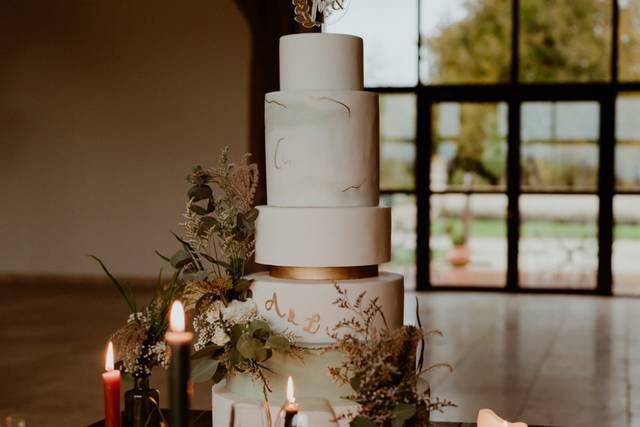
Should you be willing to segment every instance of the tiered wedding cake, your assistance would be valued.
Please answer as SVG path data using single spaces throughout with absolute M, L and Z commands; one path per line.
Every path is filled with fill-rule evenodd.
M 280 39 L 280 91 L 265 94 L 266 128 L 266 164 L 268 205 L 259 207 L 256 236 L 256 262 L 270 266 L 270 271 L 253 275 L 253 297 L 260 312 L 276 330 L 293 332 L 297 337 L 297 345 L 312 347 L 302 361 L 276 354 L 266 364 L 274 373 L 268 377 L 272 391 L 269 397 L 274 422 L 285 396 L 287 376 L 293 376 L 296 397 L 327 398 L 336 414 L 357 410 L 353 402 L 340 399 L 351 391 L 330 381 L 327 368 L 338 364 L 343 356 L 337 352 L 317 350 L 332 343 L 327 331 L 350 313 L 333 304 L 337 296 L 335 282 L 354 299 L 365 290 L 367 300 L 377 297 L 390 327 L 401 327 L 403 319 L 403 276 L 378 271 L 378 265 L 390 260 L 390 208 L 379 206 L 379 127 L 377 94 L 363 91 L 363 40 L 353 36 L 330 34 L 300 34 L 286 36 Z M 215 386 L 213 392 L 214 427 L 261 425 L 262 389 L 249 378 L 237 374 L 224 385 Z

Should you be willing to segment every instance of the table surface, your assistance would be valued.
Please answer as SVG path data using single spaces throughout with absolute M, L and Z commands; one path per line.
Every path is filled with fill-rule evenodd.
M 202 411 L 192 410 L 190 413 L 191 422 L 190 427 L 212 427 L 212 411 Z M 436 422 L 432 423 L 434 427 L 473 427 L 477 425 L 475 423 L 447 422 Z M 99 427 L 104 426 L 104 421 L 99 421 L 87 427 Z M 166 419 L 168 419 L 168 410 L 164 409 L 162 411 Z M 544 426 L 528 426 L 531 427 L 546 427 Z

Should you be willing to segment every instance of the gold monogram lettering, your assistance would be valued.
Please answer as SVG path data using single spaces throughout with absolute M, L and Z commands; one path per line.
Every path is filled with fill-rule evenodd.
M 294 308 L 289 308 L 286 313 L 281 312 L 278 301 L 277 294 L 274 292 L 271 299 L 266 300 L 264 306 L 267 311 L 271 311 L 273 310 L 278 317 L 283 318 L 286 316 L 287 322 L 298 327 L 299 323 L 296 320 L 296 314 Z M 320 314 L 316 313 L 304 319 L 306 323 L 303 329 L 306 333 L 315 334 L 320 330 L 320 321 L 321 319 Z
M 288 313 L 287 321 L 292 324 L 298 326 L 298 324 L 299 323 L 295 322 L 295 311 L 293 308 L 289 308 Z
M 278 305 L 277 294 L 274 292 L 271 299 L 267 300 L 265 303 L 265 309 L 270 312 L 272 308 L 275 309 L 275 313 L 276 313 L 278 317 L 282 318 L 285 317 L 285 314 L 280 312 L 279 306 Z
M 308 322 L 307 325 L 303 330 L 307 332 L 312 334 L 316 334 L 319 331 L 320 327 L 320 315 L 317 313 L 305 319 Z

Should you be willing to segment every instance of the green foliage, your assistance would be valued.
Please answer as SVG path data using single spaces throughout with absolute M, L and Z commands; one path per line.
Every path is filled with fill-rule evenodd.
M 273 335 L 268 337 L 265 343 L 265 348 L 270 349 L 276 350 L 285 351 L 289 350 L 291 346 L 291 342 L 285 337 L 281 335 Z
M 520 65 L 519 78 L 521 82 L 579 82 L 606 81 L 610 79 L 611 15 L 611 2 L 596 0 L 521 1 L 520 8 L 519 61 Z M 422 42 L 430 52 L 430 78 L 435 83 L 497 83 L 509 81 L 511 72 L 511 0 L 471 0 L 464 2 L 465 18 L 442 26 L 440 30 Z M 505 185 L 506 144 L 503 137 L 498 136 L 496 126 L 497 108 L 495 104 L 462 103 L 460 111 L 460 130 L 457 140 L 457 153 L 449 167 L 449 182 L 454 185 L 460 185 L 464 173 L 471 172 L 474 177 L 474 184 Z M 582 165 L 568 166 L 565 158 L 556 165 L 546 160 L 541 162 L 523 163 L 524 184 L 535 184 L 538 176 L 546 183 L 561 183 L 569 187 L 594 186 L 595 171 Z M 636 31 L 634 20 L 640 6 L 632 2 L 621 7 L 620 24 L 621 38 L 619 68 L 622 77 L 640 77 L 640 32 Z
M 451 239 L 452 243 L 455 247 L 465 245 L 466 239 L 464 233 L 464 227 L 458 222 L 451 221 L 446 224 L 445 228 L 445 232 Z
M 391 423 L 392 427 L 401 427 L 405 425 L 405 423 L 414 417 L 416 413 L 416 404 L 399 403 L 392 409 L 392 421 Z
M 125 300 L 132 314 L 137 312 L 137 307 L 134 295 L 130 287 L 121 284 L 110 272 L 102 261 L 97 256 L 93 255 L 89 255 L 90 258 L 92 258 L 98 262 L 103 271 L 108 277 L 121 295 Z
M 581 0 L 521 1 L 520 10 L 520 80 L 530 82 L 588 81 L 601 81 L 609 78 L 609 63 L 608 59 L 611 31 L 611 7 L 608 1 Z M 465 2 L 466 18 L 445 26 L 435 35 L 424 41 L 434 56 L 430 68 L 435 83 L 453 83 L 470 82 L 483 83 L 505 82 L 509 80 L 511 52 L 511 0 L 478 0 Z M 629 57 L 621 55 L 621 69 L 631 68 L 626 64 L 637 63 L 639 56 Z M 634 33 L 628 29 L 633 23 L 621 20 L 622 31 L 627 34 Z
M 213 377 L 217 370 L 220 362 L 214 359 L 203 359 L 198 362 L 193 369 L 191 373 L 191 379 L 196 383 L 208 381 L 209 379 Z
M 225 376 L 240 373 L 251 376 L 262 383 L 266 399 L 269 388 L 264 371 L 268 370 L 263 364 L 272 357 L 274 351 L 286 353 L 299 358 L 301 354 L 299 349 L 293 345 L 293 337 L 285 336 L 274 332 L 268 322 L 260 318 L 255 318 L 235 323 L 225 320 L 224 316 L 220 315 L 218 320 L 212 323 L 206 319 L 206 315 L 196 318 L 194 325 L 197 330 L 213 330 L 215 335 L 217 328 L 223 328 L 228 338 L 222 346 L 212 343 L 205 346 L 193 354 L 192 358 L 201 360 L 194 369 L 191 376 L 196 381 L 202 381 L 211 380 L 216 383 L 222 380 Z M 252 304 L 248 300 L 241 304 Z
M 168 313 L 171 303 L 181 291 L 183 285 L 179 278 L 182 269 L 176 270 L 168 282 L 164 282 L 162 278 L 162 271 L 159 272 L 156 287 L 150 302 L 139 311 L 132 289 L 115 278 L 100 259 L 93 255 L 89 256 L 97 261 L 102 269 L 122 296 L 131 311 L 131 315 L 128 321 L 113 334 L 112 339 L 120 357 L 117 363 L 121 370 L 132 376 L 140 376 L 149 375 L 153 367 L 157 365 L 166 365 L 167 359 L 164 347 L 164 336 L 168 327 Z
M 418 391 L 418 380 L 420 376 L 438 367 L 452 368 L 447 364 L 436 365 L 423 369 L 424 338 L 429 335 L 441 333 L 435 331 L 424 333 L 420 327 L 408 326 L 392 329 L 387 326 L 381 309 L 376 298 L 366 302 L 364 291 L 353 302 L 348 298 L 347 291 L 336 285 L 338 297 L 334 304 L 348 311 L 350 316 L 338 323 L 331 334 L 335 342 L 334 348 L 345 354 L 345 360 L 338 366 L 329 368 L 330 377 L 338 383 L 351 385 L 354 393 L 343 397 L 359 404 L 359 411 L 351 421 L 351 427 L 364 426 L 387 426 L 392 427 L 415 426 L 428 426 L 430 412 L 439 411 L 448 406 L 455 406 L 449 401 L 432 398 L 429 390 Z
M 210 301 L 220 299 L 226 302 L 237 299 L 244 300 L 250 296 L 251 281 L 244 278 L 246 262 L 253 253 L 255 237 L 255 222 L 259 213 L 252 205 L 258 177 L 257 165 L 248 163 L 247 155 L 239 164 L 229 163 L 228 148 L 222 151 L 219 164 L 216 168 L 205 169 L 200 166 L 195 166 L 186 179 L 192 184 L 187 191 L 187 208 L 184 214 L 184 236 L 174 235 L 181 247 L 170 257 L 161 257 L 169 262 L 172 267 L 182 270 L 181 279 L 186 283 L 188 299 L 184 305 L 189 309 L 197 308 L 201 300 Z
M 353 427 L 379 427 L 378 424 L 377 424 L 362 416 L 357 416 L 351 421 L 350 426 Z

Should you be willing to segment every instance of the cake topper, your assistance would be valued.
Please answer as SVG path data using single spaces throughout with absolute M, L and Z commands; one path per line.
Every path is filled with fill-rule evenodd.
M 344 10 L 347 6 L 349 0 L 292 0 L 293 6 L 294 4 L 295 21 L 299 23 L 306 28 L 320 27 L 327 22 L 330 17 L 334 18 L 339 14 L 335 13 Z

